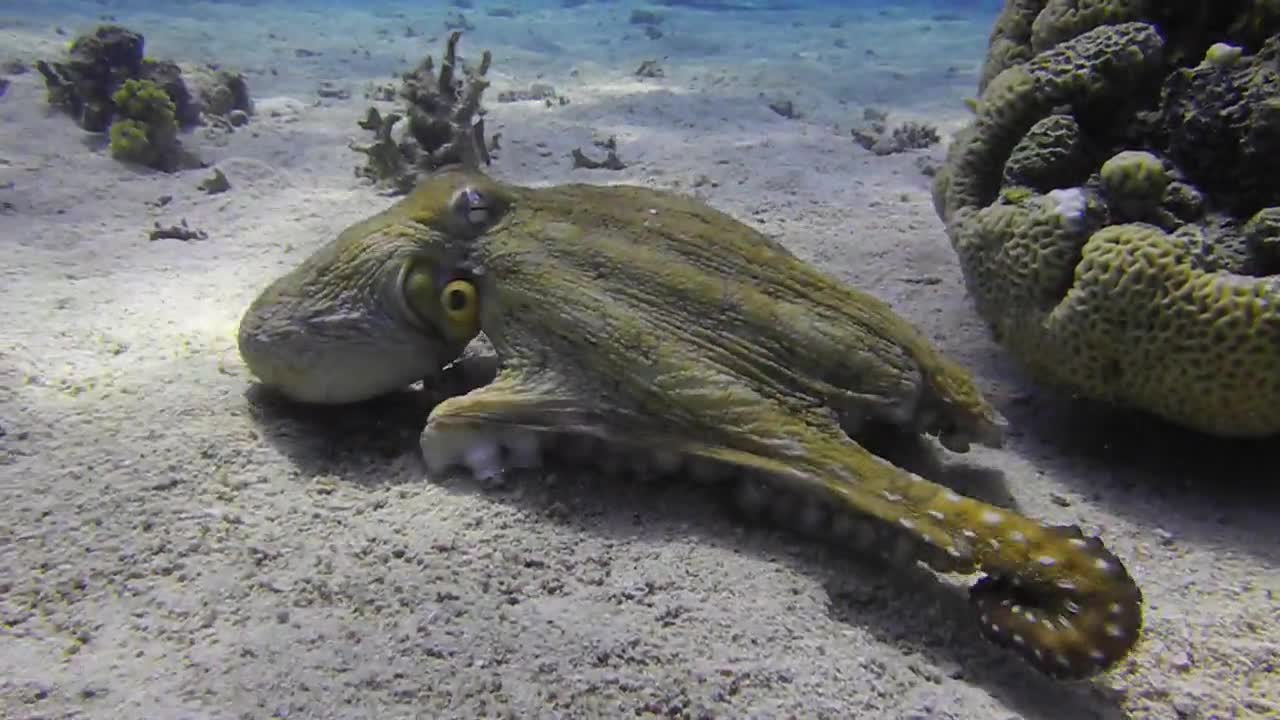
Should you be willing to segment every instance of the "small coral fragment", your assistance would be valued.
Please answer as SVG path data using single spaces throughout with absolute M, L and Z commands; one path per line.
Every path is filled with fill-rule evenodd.
M 856 143 L 878 155 L 887 155 L 911 150 L 927 148 L 941 141 L 935 126 L 915 121 L 905 121 L 891 129 L 887 122 L 887 114 L 875 108 L 867 108 L 862 116 L 866 124 L 852 128 L 851 133 Z

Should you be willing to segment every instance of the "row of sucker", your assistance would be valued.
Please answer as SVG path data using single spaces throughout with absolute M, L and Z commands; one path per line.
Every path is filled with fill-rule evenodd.
M 750 520 L 769 522 L 797 533 L 803 537 L 855 552 L 861 556 L 878 558 L 894 566 L 904 566 L 918 561 L 940 572 L 968 573 L 974 569 L 964 558 L 955 558 L 901 528 L 883 522 L 868 515 L 837 507 L 833 502 L 780 486 L 763 475 L 753 476 L 736 479 L 733 485 L 733 499 L 739 510 Z
M 883 490 L 886 501 L 922 508 L 937 525 L 956 532 L 942 543 L 905 518 L 894 525 L 854 509 L 851 499 L 806 492 L 772 478 L 765 473 L 698 456 L 683 455 L 671 449 L 631 447 L 585 434 L 488 425 L 476 427 L 428 428 L 422 437 L 422 452 L 432 477 L 462 468 L 483 484 L 500 484 L 508 473 L 543 467 L 545 463 L 574 468 L 591 467 L 606 475 L 644 483 L 680 476 L 700 484 L 725 486 L 731 493 L 735 506 L 750 520 L 771 522 L 805 537 L 899 566 L 919 562 L 937 572 L 967 574 L 980 570 L 987 574 L 970 589 L 970 599 L 985 638 L 1018 654 L 1039 671 L 1062 680 L 1085 678 L 1109 667 L 1133 647 L 1141 627 L 1141 594 L 1121 562 L 1095 538 L 1085 536 L 1079 528 L 1046 526 L 1012 512 L 982 503 L 914 476 L 918 490 L 905 497 Z
M 464 470 L 474 479 L 486 485 L 501 485 L 510 473 L 541 468 L 548 462 L 563 467 L 593 467 L 608 476 L 620 476 L 643 481 L 656 480 L 683 472 L 697 479 L 696 468 L 675 452 L 662 450 L 628 451 L 591 435 L 548 431 L 517 426 L 484 426 L 480 427 L 451 427 L 446 430 L 429 427 L 421 437 L 422 452 L 430 476 L 443 476 L 453 471 Z
M 919 562 L 943 572 L 972 572 L 972 564 L 955 558 L 899 528 L 860 513 L 839 509 L 830 501 L 777 486 L 763 473 L 745 470 L 724 462 L 663 449 L 629 449 L 590 435 L 507 427 L 500 429 L 433 429 L 423 434 L 423 452 L 431 476 L 443 476 L 451 471 L 465 470 L 473 479 L 491 487 L 501 484 L 509 473 L 551 465 L 574 468 L 591 467 L 607 477 L 619 477 L 640 482 L 649 482 L 680 476 L 702 485 L 722 486 L 730 492 L 735 506 L 747 520 L 774 524 L 811 540 L 820 541 L 869 557 L 877 557 L 895 566 Z

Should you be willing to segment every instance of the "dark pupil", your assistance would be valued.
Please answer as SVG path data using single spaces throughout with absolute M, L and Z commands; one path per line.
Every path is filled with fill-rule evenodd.
M 449 293 L 448 300 L 449 309 L 453 311 L 459 311 L 466 307 L 468 300 L 467 295 L 464 291 L 455 289 Z

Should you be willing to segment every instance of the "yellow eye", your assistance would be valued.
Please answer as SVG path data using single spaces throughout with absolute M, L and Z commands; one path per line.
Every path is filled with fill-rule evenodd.
M 472 283 L 464 280 L 454 280 L 446 284 L 440 295 L 440 302 L 446 318 L 452 325 L 467 329 L 473 328 L 477 319 L 476 289 Z

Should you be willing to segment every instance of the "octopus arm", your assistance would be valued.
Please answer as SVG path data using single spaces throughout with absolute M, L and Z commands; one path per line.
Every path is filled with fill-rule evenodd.
M 1077 526 L 1054 526 L 960 494 L 881 459 L 818 418 L 797 422 L 793 414 L 776 415 L 766 424 L 787 439 L 775 436 L 769 445 L 790 450 L 785 469 L 772 475 L 777 482 L 827 502 L 834 514 L 873 519 L 918 546 L 916 552 L 906 554 L 940 572 L 981 572 L 985 575 L 970 589 L 970 599 L 984 636 L 999 646 L 1010 648 L 1043 673 L 1062 679 L 1080 679 L 1106 670 L 1127 655 L 1139 639 L 1142 622 L 1142 594 L 1120 560 L 1096 538 L 1084 536 Z
M 797 530 L 861 551 L 873 550 L 897 560 L 917 560 L 940 572 L 985 574 L 970 590 L 970 598 L 984 637 L 1013 650 L 1042 672 L 1061 679 L 1081 679 L 1105 670 L 1126 656 L 1138 640 L 1142 622 L 1142 595 L 1123 565 L 1098 539 L 1086 537 L 1076 528 L 1050 525 L 957 493 L 876 456 L 842 433 L 833 414 L 762 396 L 707 372 L 699 372 L 696 394 L 692 374 L 685 384 L 667 378 L 663 404 L 634 405 L 617 398 L 581 395 L 553 370 L 503 369 L 491 383 L 440 403 L 431 413 L 422 436 L 422 450 L 430 471 L 465 464 L 482 481 L 518 467 L 537 467 L 543 450 L 566 438 L 595 438 L 599 453 L 622 457 L 643 457 L 670 472 L 729 485 L 740 506 Z

